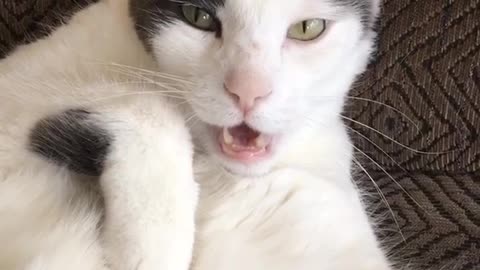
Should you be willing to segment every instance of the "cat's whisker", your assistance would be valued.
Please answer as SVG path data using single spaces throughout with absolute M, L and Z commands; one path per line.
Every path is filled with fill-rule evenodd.
M 186 104 L 190 102 L 189 101 L 188 98 L 184 98 L 186 99 L 182 101 L 175 104 L 177 106 L 181 106 Z
M 413 197 L 396 179 L 394 179 L 392 175 L 385 170 L 387 169 L 384 168 L 376 161 L 373 158 L 362 151 L 359 148 L 352 144 L 352 147 L 366 157 L 385 173 L 410 199 L 415 202 L 415 204 L 425 211 L 425 210 Z M 379 150 L 391 160 L 401 169 L 404 171 L 406 170 L 392 157 L 384 150 L 370 139 L 364 135 L 354 129 L 350 127 L 346 126 L 349 129 L 357 134 L 370 143 L 376 148 Z
M 131 92 L 121 93 L 114 95 L 112 95 L 87 101 L 84 105 L 90 105 L 92 104 L 104 102 L 109 100 L 131 96 L 142 95 L 154 95 L 159 96 L 176 99 L 184 100 L 184 98 L 180 96 L 176 95 L 168 94 L 173 92 L 165 91 L 140 91 L 138 92 Z
M 352 146 L 354 149 L 365 157 L 381 170 L 384 173 L 403 191 L 419 208 L 426 212 L 427 212 L 423 207 L 396 179 L 384 168 L 376 161 L 370 156 L 360 149 L 354 145 L 352 143 Z
M 454 152 L 455 150 L 446 151 L 440 152 L 430 152 L 418 150 L 408 146 L 398 141 L 378 130 L 368 125 L 348 117 L 341 115 L 340 116 L 340 117 L 355 124 L 357 124 L 374 132 L 394 143 L 410 151 L 418 154 L 429 155 L 440 155 Z
M 188 124 L 193 120 L 197 118 L 196 113 L 192 113 L 191 115 L 186 118 L 185 123 Z
M 405 113 L 398 109 L 394 107 L 383 102 L 378 101 L 366 98 L 365 98 L 350 96 L 345 97 L 348 99 L 352 99 L 356 100 L 363 101 L 379 105 L 383 106 L 399 114 L 405 119 L 411 123 L 417 130 L 418 131 L 420 131 L 420 127 L 419 127 L 418 123 L 417 123 Z
M 117 67 L 117 68 L 129 71 L 135 71 L 139 73 L 144 73 L 144 75 L 150 75 L 157 78 L 161 79 L 165 79 L 182 83 L 183 84 L 190 84 L 194 85 L 194 82 L 190 81 L 183 77 L 176 75 L 146 69 L 132 66 L 125 65 L 117 63 L 111 63 L 110 66 Z
M 194 118 L 192 122 L 188 124 L 190 127 L 194 127 L 197 126 L 200 122 L 201 124 L 201 118 L 200 120 L 197 116 L 197 118 Z M 196 146 L 195 146 L 193 147 L 198 147 Z
M 349 144 L 356 150 L 356 151 L 360 153 L 364 156 L 369 160 L 383 172 L 405 193 L 418 207 L 426 212 L 427 212 L 420 204 L 392 175 L 375 160 L 352 143 Z M 397 162 L 384 150 L 370 139 L 356 130 L 351 127 L 347 126 L 345 127 L 354 132 L 369 142 L 376 148 L 378 149 L 384 154 L 392 160 L 397 166 L 403 170 L 404 170 L 398 162 Z M 308 118 L 306 119 L 310 119 L 312 123 L 314 123 L 318 124 L 318 121 L 314 121 L 313 119 Z
M 171 87 L 180 87 L 184 85 L 177 85 L 169 83 L 164 82 L 160 82 L 151 78 L 150 78 L 145 75 L 128 71 L 119 70 L 118 73 L 123 75 L 128 76 L 133 78 L 142 80 L 149 83 L 162 87 L 169 87 L 167 86 L 171 85 Z
M 182 94 L 187 93 L 187 91 L 179 90 L 176 88 L 165 84 L 161 84 L 154 82 L 147 82 L 142 80 L 134 81 L 128 80 L 126 81 L 119 82 L 119 81 L 114 82 L 104 83 L 100 86 L 96 86 L 100 89 L 110 88 L 118 86 L 130 86 L 128 85 L 135 86 L 140 88 L 144 88 L 145 85 L 152 85 L 159 86 L 158 90 L 149 91 L 152 92 L 159 92 L 166 93 L 164 92 Z M 79 89 L 82 87 L 77 87 L 75 88 Z
M 378 101 L 366 98 L 357 97 L 351 96 L 346 96 L 345 99 L 350 99 L 367 102 L 382 106 L 400 115 L 414 126 L 417 131 L 420 131 L 420 127 L 419 127 L 418 123 L 417 123 L 405 113 L 398 109 L 390 105 L 383 102 Z M 342 97 L 326 96 L 311 96 L 311 98 L 319 98 L 319 100 L 330 99 L 336 100 L 340 100 L 344 98 Z
M 380 151 L 399 167 L 401 170 L 405 171 L 405 169 L 390 155 L 377 144 L 372 140 L 366 136 L 362 134 L 362 133 L 347 125 L 345 125 L 345 127 L 356 134 L 361 137 L 365 140 L 371 144 L 377 149 Z
M 138 81 L 131 81 L 119 82 L 108 84 L 104 84 L 104 86 L 119 85 L 126 85 L 130 83 L 137 84 L 141 87 L 143 85 L 151 85 L 155 86 L 159 88 L 158 92 L 167 91 L 168 91 L 172 93 L 176 93 L 181 94 L 188 93 L 188 91 L 182 90 L 178 88 L 178 86 L 156 81 L 154 80 L 145 80 L 142 78 L 136 78 L 140 80 Z
M 135 70 L 125 69 L 118 69 L 114 71 L 125 76 L 126 76 L 145 80 L 151 82 L 153 81 L 158 82 L 158 81 L 154 79 L 161 79 L 163 84 L 166 84 L 166 81 L 172 82 L 181 83 L 182 85 L 187 83 L 188 82 L 175 78 L 169 78 L 156 76 L 153 74 L 143 73 Z
M 372 176 L 360 162 L 354 157 L 352 157 L 354 162 L 366 175 L 371 181 L 377 191 L 388 208 L 395 223 L 403 239 L 405 240 L 396 217 L 380 187 L 378 185 Z M 400 183 L 377 162 L 367 154 L 357 147 L 351 143 L 350 144 L 355 150 L 364 156 L 369 160 L 374 163 L 374 165 L 381 169 L 383 173 L 385 173 L 412 201 L 423 210 L 426 211 L 420 204 Z M 311 123 L 316 124 L 322 124 L 313 119 L 307 118 Z M 353 130 L 350 126 L 349 128 Z M 350 168 L 345 168 L 348 169 Z
M 361 164 L 355 157 L 352 157 L 352 161 L 362 170 L 371 181 L 375 188 L 391 214 L 392 218 L 398 229 L 398 231 L 402 238 L 405 243 L 406 239 L 402 231 L 399 223 L 393 210 L 388 202 L 387 198 L 386 197 L 379 186 L 368 171 Z

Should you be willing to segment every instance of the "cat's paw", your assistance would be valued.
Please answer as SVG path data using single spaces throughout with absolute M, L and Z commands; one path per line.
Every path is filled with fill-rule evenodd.
M 100 180 L 105 203 L 105 217 L 102 229 L 106 258 L 113 270 L 188 270 L 192 254 L 194 235 L 194 221 L 198 192 L 193 176 L 193 148 L 188 130 L 184 124 L 184 120 L 167 104 L 151 98 L 147 100 L 142 99 L 132 100 L 106 108 L 102 113 L 111 120 L 106 123 L 114 138 Z
M 111 270 L 188 270 L 190 265 L 193 250 L 194 232 L 193 226 L 185 225 L 179 225 L 177 226 L 161 226 L 165 229 L 155 231 L 147 230 L 131 234 L 131 235 L 120 232 L 116 233 L 111 230 L 104 232 L 103 236 L 104 240 L 104 253 Z

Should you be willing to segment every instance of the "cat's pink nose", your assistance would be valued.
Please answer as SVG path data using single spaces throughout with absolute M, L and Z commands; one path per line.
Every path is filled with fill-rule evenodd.
M 234 100 L 241 110 L 245 114 L 253 110 L 258 103 L 268 97 L 272 92 L 272 85 L 267 77 L 258 72 L 246 70 L 235 70 L 226 75 L 224 87 L 227 92 Z

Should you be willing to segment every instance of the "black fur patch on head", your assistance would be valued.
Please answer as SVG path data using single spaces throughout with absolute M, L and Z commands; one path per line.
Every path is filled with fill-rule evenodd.
M 30 148 L 33 152 L 37 153 L 46 158 L 77 173 L 93 176 L 98 176 L 102 173 L 103 165 L 109 149 L 112 140 L 111 136 L 92 119 L 91 113 L 85 110 L 76 109 L 66 111 L 60 114 L 49 117 L 38 122 L 32 130 L 30 136 Z
M 204 9 L 215 16 L 217 7 L 223 6 L 225 0 L 130 0 L 130 13 L 132 18 L 133 18 L 138 35 L 148 50 L 151 50 L 151 40 L 158 30 L 160 25 L 166 25 L 178 20 L 184 21 L 184 16 L 182 15 L 181 8 L 183 4 L 190 4 Z
M 376 11 L 379 7 L 376 7 L 377 1 L 373 0 L 331 0 L 334 4 L 338 4 L 346 8 L 351 9 L 354 13 L 359 15 L 361 19 L 364 30 L 371 30 L 375 25 L 376 19 L 376 15 L 377 17 Z

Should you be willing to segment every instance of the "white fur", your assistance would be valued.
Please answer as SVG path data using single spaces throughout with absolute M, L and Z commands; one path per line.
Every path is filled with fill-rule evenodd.
M 4 247 L 0 252 L 0 269 L 55 269 L 173 269 L 215 270 L 226 269 L 261 269 L 386 270 L 390 268 L 377 243 L 350 175 L 352 152 L 350 142 L 339 116 L 346 93 L 355 76 L 365 69 L 373 38 L 361 35 L 360 19 L 352 13 L 340 13 L 330 1 L 314 0 L 228 0 L 218 15 L 226 30 L 222 40 L 180 22 L 162 29 L 152 42 L 157 63 L 153 63 L 137 39 L 126 11 L 126 0 L 100 2 L 81 12 L 67 25 L 59 29 L 49 38 L 19 49 L 0 64 L 0 221 L 0 240 Z M 30 153 L 26 147 L 28 131 L 39 118 L 76 106 L 88 106 L 101 116 L 96 119 L 115 134 L 115 143 L 100 181 L 105 203 L 105 220 L 99 221 L 102 207 L 97 204 L 98 196 L 84 181 L 66 181 L 81 178 Z M 264 70 L 274 84 L 272 96 L 246 121 L 259 130 L 277 135 L 279 142 L 273 158 L 251 167 L 225 160 L 220 154 L 208 125 L 233 126 L 243 121 L 239 112 L 223 91 L 222 86 L 225 74 L 237 65 L 245 65 Z M 123 66 L 162 71 L 182 78 L 179 86 L 189 105 L 182 108 L 188 119 L 192 113 L 196 117 L 188 123 L 198 151 L 192 168 L 192 147 L 184 121 L 164 97 L 171 88 L 151 82 L 158 74 L 142 73 Z M 304 44 L 283 39 L 288 25 L 314 16 L 334 20 L 324 36 L 315 42 Z M 197 209 L 197 191 L 192 175 L 200 186 L 200 201 Z M 194 222 L 196 208 L 196 242 L 193 248 Z M 168 83 L 177 80 L 169 76 Z
M 194 213 L 197 197 L 192 170 L 192 150 L 188 132 L 182 120 L 161 95 L 151 95 L 159 88 L 122 74 L 112 63 L 147 67 L 151 65 L 126 16 L 113 12 L 106 3 L 100 3 L 84 11 L 49 38 L 20 49 L 0 64 L 0 86 L 2 99 L 0 138 L 0 191 L 0 238 L 6 248 L 0 252 L 0 269 L 10 270 L 25 269 L 32 270 L 49 269 L 104 269 L 107 264 L 116 269 L 187 269 L 192 252 L 194 232 Z M 105 221 L 98 223 L 101 212 L 92 207 L 92 196 L 74 195 L 81 192 L 78 183 L 87 183 L 92 179 L 83 179 L 43 160 L 27 151 L 28 132 L 39 119 L 66 109 L 86 106 L 94 110 L 103 126 L 114 134 L 114 143 L 101 179 L 102 194 L 105 199 Z M 178 154 L 174 160 L 169 157 L 172 152 Z

